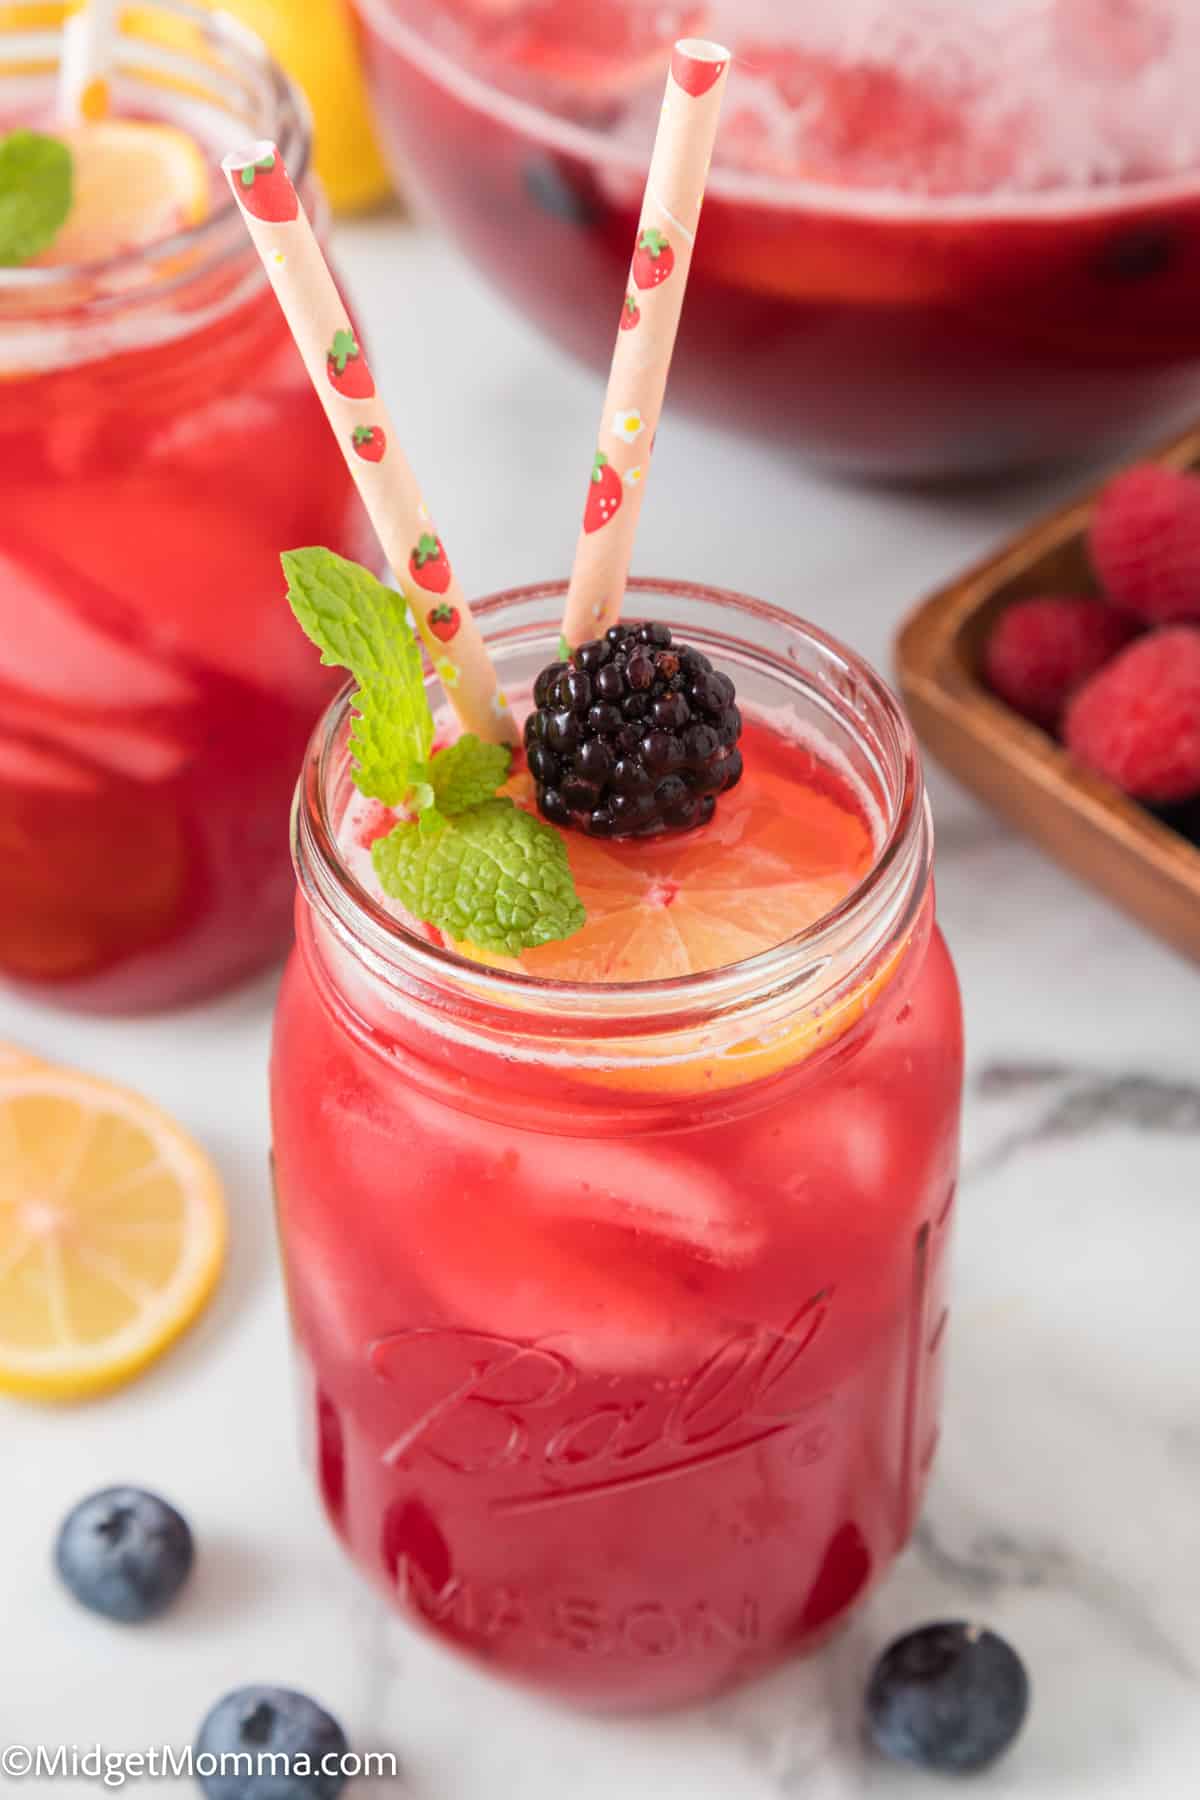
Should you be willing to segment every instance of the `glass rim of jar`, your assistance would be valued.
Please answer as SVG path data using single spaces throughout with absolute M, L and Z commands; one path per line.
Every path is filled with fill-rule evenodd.
M 1063 186 L 1026 192 L 922 194 L 878 186 L 848 184 L 738 170 L 714 162 L 707 183 L 707 195 L 734 203 L 793 210 L 800 206 L 809 210 L 891 222 L 1053 221 L 1120 212 L 1129 207 L 1165 204 L 1196 194 L 1200 183 L 1200 162 L 1183 173 L 1151 179 L 1100 182 L 1076 189 Z M 649 149 L 617 140 L 600 129 L 582 124 L 508 91 L 462 65 L 429 38 L 424 38 L 393 10 L 390 0 L 352 0 L 369 26 L 382 40 L 451 91 L 493 118 L 501 114 L 549 147 L 593 164 L 601 160 L 607 174 L 623 173 L 644 181 L 649 165 Z
M 148 245 L 89 262 L 46 266 L 0 266 L 0 301 L 28 298 L 34 306 L 52 308 L 57 298 L 64 311 L 91 313 L 101 309 L 165 297 L 246 253 L 249 246 L 240 212 L 222 175 L 217 191 L 219 200 L 205 218 Z M 308 101 L 257 34 L 224 10 L 209 10 L 185 0 L 141 0 L 131 16 L 143 29 L 121 31 L 118 69 L 135 59 L 162 73 L 166 80 L 150 84 L 166 105 L 181 94 L 167 82 L 189 78 L 211 95 L 223 68 L 144 34 L 144 26 L 157 16 L 175 19 L 198 31 L 205 49 L 225 57 L 224 71 L 249 76 L 269 117 L 269 129 L 247 122 L 240 133 L 247 143 L 269 135 L 275 140 L 296 187 L 302 191 L 311 178 L 313 127 Z M 36 62 L 40 72 L 55 76 L 65 24 L 32 28 L 15 22 L 0 29 L 6 64 L 19 56 Z M 152 283 L 129 284 L 132 272 L 163 264 L 165 272 Z M 21 79 L 22 65 L 14 77 L 0 68 L 0 97 L 7 79 Z M 255 99 L 245 83 L 242 89 L 248 104 Z
M 650 981 L 615 983 L 564 982 L 478 963 L 423 938 L 404 924 L 359 883 L 340 852 L 330 793 L 348 767 L 347 735 L 352 685 L 348 683 L 325 711 L 309 743 L 293 806 L 293 860 L 301 893 L 333 929 L 337 939 L 378 977 L 436 1005 L 471 1008 L 501 1033 L 519 1025 L 522 1004 L 543 1028 L 552 1008 L 554 1034 L 659 1035 L 694 1024 L 698 1012 L 741 1027 L 822 1005 L 862 986 L 908 942 L 919 920 L 932 869 L 932 828 L 918 747 L 908 720 L 890 688 L 858 654 L 786 608 L 705 584 L 640 578 L 629 581 L 630 604 L 646 599 L 667 619 L 672 599 L 716 608 L 727 625 L 741 617 L 760 631 L 780 632 L 784 647 L 772 651 L 723 631 L 685 627 L 691 639 L 735 663 L 786 683 L 838 718 L 865 743 L 864 706 L 869 716 L 887 792 L 880 797 L 884 826 L 871 869 L 833 911 L 773 948 L 716 969 Z M 566 582 L 542 582 L 505 590 L 472 606 L 492 648 L 555 641 Z M 545 622 L 503 627 L 504 610 L 553 601 Z M 809 679 L 800 665 L 797 642 L 827 670 L 829 680 Z M 436 678 L 426 671 L 433 701 Z

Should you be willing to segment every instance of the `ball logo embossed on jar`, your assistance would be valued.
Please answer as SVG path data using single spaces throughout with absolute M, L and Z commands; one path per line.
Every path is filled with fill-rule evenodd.
M 788 1431 L 795 1436 L 794 1458 L 802 1464 L 820 1461 L 832 1445 L 827 1396 L 805 1378 L 804 1358 L 828 1321 L 833 1291 L 825 1288 L 808 1298 L 781 1332 L 747 1326 L 722 1342 L 688 1376 L 628 1402 L 610 1380 L 602 1391 L 546 1338 L 531 1342 L 451 1327 L 413 1328 L 376 1339 L 368 1352 L 372 1372 L 402 1393 L 411 1417 L 381 1455 L 391 1468 L 419 1467 L 423 1459 L 464 1476 L 529 1470 L 530 1488 L 493 1500 L 492 1511 L 511 1514 L 663 1480 L 744 1452 Z M 431 1390 L 425 1373 L 433 1364 L 443 1371 L 453 1350 L 459 1379 Z

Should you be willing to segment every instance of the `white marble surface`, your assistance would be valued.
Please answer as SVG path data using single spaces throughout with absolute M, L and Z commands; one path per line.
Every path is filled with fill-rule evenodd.
M 335 1549 L 295 1460 L 282 1306 L 268 1210 L 264 1068 L 274 979 L 182 1017 L 137 1024 L 74 1021 L 0 998 L 0 1034 L 142 1087 L 187 1122 L 213 1150 L 227 1179 L 235 1232 L 229 1277 L 203 1325 L 147 1379 L 108 1401 L 62 1414 L 1 1403 L 0 1739 L 131 1748 L 188 1741 L 212 1698 L 243 1680 L 279 1681 L 313 1691 L 342 1716 L 356 1746 L 397 1750 L 412 1800 L 862 1800 L 940 1792 L 934 1780 L 885 1766 L 860 1748 L 857 1707 L 865 1666 L 891 1631 L 932 1616 L 979 1614 L 1011 1636 L 1031 1665 L 1036 1700 L 1018 1749 L 972 1790 L 1016 1800 L 1188 1800 L 1200 1791 L 1200 1139 L 1200 977 L 939 779 L 941 915 L 964 981 L 971 1080 L 947 1429 L 921 1536 L 887 1587 L 830 1653 L 697 1714 L 635 1725 L 582 1721 L 476 1676 L 389 1620 Z M 437 244 L 385 220 L 344 232 L 341 249 L 398 419 L 469 590 L 566 572 L 600 396 L 599 384 L 542 346 Z M 882 663 L 901 609 L 1054 495 L 1054 483 L 947 495 L 833 488 L 746 445 L 672 418 L 662 435 L 637 558 L 642 571 L 722 582 L 792 603 Z M 188 1512 L 201 1542 L 198 1576 L 176 1614 L 146 1633 L 119 1633 L 73 1610 L 48 1573 L 48 1549 L 58 1517 L 83 1491 L 122 1478 L 164 1490 Z M 64 1796 L 89 1790 L 59 1779 L 37 1790 Z

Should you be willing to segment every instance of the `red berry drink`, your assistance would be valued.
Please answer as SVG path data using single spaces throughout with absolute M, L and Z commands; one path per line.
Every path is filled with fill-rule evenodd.
M 850 0 L 835 8 L 728 0 L 361 0 L 378 113 L 398 165 L 423 183 L 444 225 L 528 317 L 590 361 L 603 355 L 624 290 L 627 328 L 636 330 L 640 293 L 662 273 L 657 255 L 627 263 L 670 43 L 680 33 L 703 30 L 736 49 L 672 380 L 672 398 L 755 435 L 778 438 L 836 469 L 890 475 L 957 475 L 1096 452 L 1193 403 L 1200 384 L 1200 141 L 1193 99 L 1200 72 L 1200 12 L 1190 0 L 997 0 L 985 7 L 943 0 Z
M 736 679 L 744 730 L 722 683 L 695 687 L 707 723 L 690 725 L 702 789 L 725 788 L 692 830 L 660 830 L 661 815 L 688 804 L 665 779 L 651 792 L 618 774 L 618 791 L 647 798 L 641 835 L 561 831 L 580 910 L 568 935 L 514 955 L 479 948 L 415 918 L 378 879 L 398 814 L 350 786 L 345 700 L 313 740 L 295 819 L 299 932 L 278 1012 L 271 1082 L 279 1219 L 303 1393 L 304 1425 L 327 1515 L 350 1551 L 409 1617 L 492 1668 L 595 1708 L 661 1707 L 702 1696 L 825 1639 L 884 1573 L 912 1530 L 937 1441 L 962 1065 L 960 1008 L 953 968 L 933 918 L 930 829 L 914 742 L 888 691 L 857 658 L 779 609 L 712 590 L 634 583 L 626 616 L 655 622 L 646 650 L 671 692 L 707 660 Z M 544 814 L 575 810 L 593 742 L 587 692 L 533 679 L 554 652 L 562 587 L 503 596 L 478 610 L 505 685 L 520 714 L 535 696 L 554 730 L 528 727 L 529 764 L 508 782 L 517 812 L 532 805 L 533 767 Z M 397 829 L 420 859 L 421 826 Z
M 166 89 L 152 76 L 152 51 L 130 38 L 114 92 L 121 116 L 65 134 L 74 160 L 74 203 L 59 234 L 44 251 L 0 271 L 0 857 L 0 972 L 42 997 L 82 1008 L 132 1013 L 210 994 L 280 954 L 290 934 L 292 898 L 285 823 L 297 759 L 337 680 L 316 664 L 284 603 L 277 556 L 281 544 L 318 539 L 371 559 L 373 542 L 339 452 L 222 182 L 210 181 L 210 143 L 272 133 L 300 173 L 308 164 L 308 129 L 300 103 L 265 55 L 215 22 L 205 28 L 204 54 L 172 7 L 147 6 L 138 17 L 147 34 L 168 30 L 203 99 Z M 13 68 L 0 85 L 0 138 L 19 125 L 51 134 L 49 76 L 21 72 L 57 54 L 57 34 L 12 31 L 1 40 Z

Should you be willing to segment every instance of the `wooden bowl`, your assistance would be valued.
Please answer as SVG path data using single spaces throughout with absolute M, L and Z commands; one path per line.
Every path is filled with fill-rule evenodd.
M 1055 740 L 1005 706 L 984 687 L 980 674 L 982 648 L 993 623 L 1011 601 L 1043 592 L 1096 592 L 1084 545 L 1099 485 L 1087 497 L 1034 524 L 1003 549 L 930 597 L 909 616 L 895 641 L 899 685 L 918 735 L 935 759 L 1072 872 L 1095 887 L 1177 949 L 1200 961 L 1200 853 L 1188 840 L 1105 781 L 1081 769 Z M 1176 469 L 1200 468 L 1199 428 L 1168 444 L 1151 459 Z

